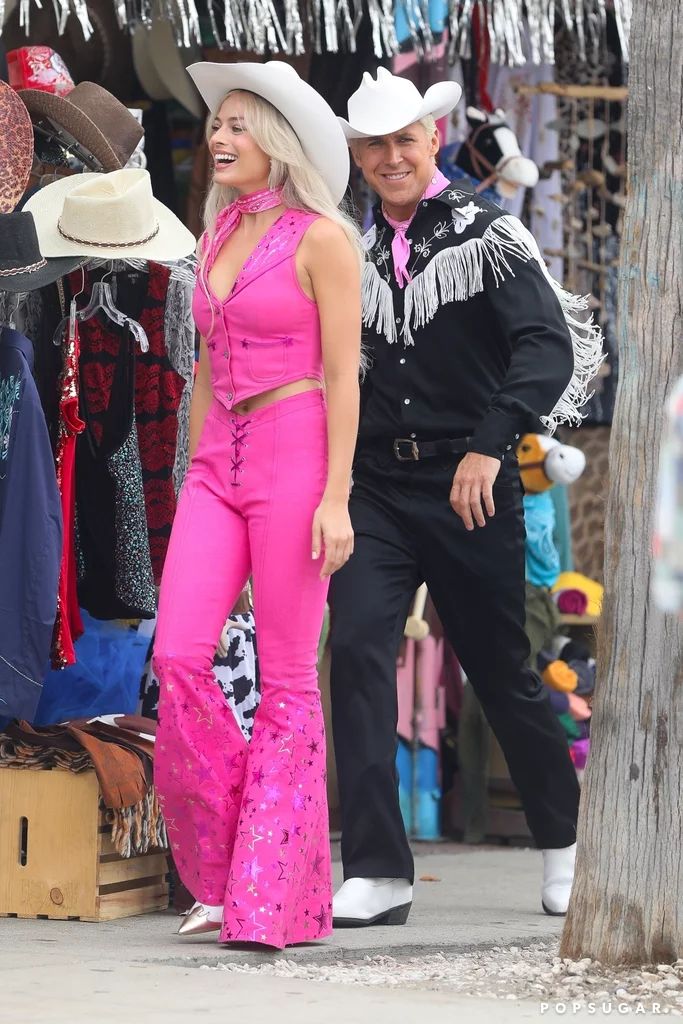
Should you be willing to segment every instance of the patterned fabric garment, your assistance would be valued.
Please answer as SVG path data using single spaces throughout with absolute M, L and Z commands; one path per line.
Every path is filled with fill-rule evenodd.
M 213 662 L 213 674 L 235 716 L 238 725 L 247 741 L 251 738 L 256 710 L 259 703 L 258 666 L 254 617 L 252 613 L 231 615 L 231 619 L 239 624 L 239 628 L 230 629 L 228 635 L 228 649 L 224 657 L 217 652 Z M 159 692 L 159 681 L 151 665 L 153 641 L 150 645 L 149 660 L 146 664 L 141 686 L 142 707 L 141 714 L 154 719 L 158 718 Z
M 164 337 L 169 360 L 174 370 L 181 376 L 185 383 L 178 407 L 177 418 L 177 439 L 173 475 L 174 491 L 178 494 L 188 468 L 189 460 L 189 434 L 190 408 L 194 378 L 196 329 L 192 315 L 192 297 L 194 285 L 194 275 L 190 276 L 188 270 L 181 274 L 180 267 L 171 272 L 166 299 L 164 322 Z
M 80 604 L 95 618 L 149 618 L 155 613 L 156 599 L 150 554 L 141 468 L 134 411 L 135 367 L 135 344 L 125 328 L 116 326 L 115 358 L 106 366 L 110 381 L 109 391 L 84 386 L 84 364 L 81 360 L 81 407 L 87 430 L 78 438 L 76 480 L 78 519 L 78 540 L 83 570 L 79 573 L 78 590 Z M 108 404 L 101 405 L 105 396 Z
M 165 339 L 166 304 L 170 273 L 167 267 L 150 262 L 148 273 L 127 269 L 116 273 L 116 305 L 141 324 L 149 339 L 149 352 L 136 352 L 135 383 L 135 411 L 150 549 L 155 582 L 160 581 L 176 505 L 174 474 L 178 429 L 178 412 L 187 382 L 174 368 L 167 353 Z M 111 322 L 96 317 L 81 323 L 81 373 L 91 409 L 94 437 L 100 441 L 102 412 L 108 407 L 120 334 Z M 72 290 L 80 290 L 80 271 L 69 276 Z M 86 272 L 86 295 L 90 283 Z
M 683 614 L 683 376 L 678 381 L 668 402 L 660 459 L 657 509 L 654 539 L 654 568 L 653 595 L 658 606 L 665 612 Z
M 83 431 L 85 424 L 78 414 L 79 408 L 79 383 L 78 364 L 80 347 L 77 321 L 73 339 L 66 337 L 63 343 L 64 367 L 60 384 L 61 389 L 59 430 L 55 457 L 57 478 L 62 504 L 63 526 L 63 542 L 59 584 L 57 617 L 53 637 L 51 660 L 52 668 L 62 668 L 75 663 L 74 642 L 84 633 L 77 595 L 77 573 L 75 547 L 75 468 L 77 435 Z

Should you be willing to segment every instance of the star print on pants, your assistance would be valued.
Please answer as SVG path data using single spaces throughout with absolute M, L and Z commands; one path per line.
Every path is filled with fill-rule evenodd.
M 213 718 L 211 714 L 198 707 L 194 706 L 194 710 L 197 716 L 196 720 L 197 724 L 204 723 L 208 725 L 209 727 L 213 727 Z
M 327 912 L 323 906 L 321 905 L 320 915 L 314 915 L 314 919 L 318 924 L 321 932 L 327 928 L 328 924 L 328 916 Z
M 314 873 L 320 875 L 320 869 L 323 864 L 325 859 L 323 855 L 319 852 L 317 852 L 312 864 L 312 869 Z
M 254 852 L 255 846 L 256 843 L 263 840 L 263 836 L 257 834 L 254 826 L 252 825 L 250 829 L 250 833 L 252 837 L 251 841 L 248 845 L 251 852 Z
M 250 919 L 253 925 L 254 941 L 259 941 L 260 937 L 260 932 L 261 934 L 266 931 L 266 927 L 257 922 L 256 917 L 256 911 L 253 911 L 251 915 L 250 914 Z

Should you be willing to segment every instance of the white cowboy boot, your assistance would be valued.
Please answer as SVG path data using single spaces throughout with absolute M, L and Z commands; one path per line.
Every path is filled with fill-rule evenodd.
M 563 916 L 567 913 L 574 875 L 574 870 L 576 851 L 576 843 L 569 847 L 558 849 L 542 849 L 544 867 L 542 891 L 542 905 L 545 912 L 552 916 Z
M 373 925 L 398 925 L 406 923 L 412 902 L 412 885 L 407 879 L 395 878 L 349 878 L 334 896 L 333 907 L 333 927 L 359 927 Z

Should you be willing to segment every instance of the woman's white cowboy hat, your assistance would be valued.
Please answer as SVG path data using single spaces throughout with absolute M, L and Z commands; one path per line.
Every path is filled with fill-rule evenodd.
M 34 193 L 25 205 L 25 209 L 33 214 L 41 251 L 44 257 L 84 256 L 118 259 L 136 258 L 170 262 L 190 255 L 196 247 L 196 239 L 170 210 L 153 197 L 149 172 L 141 169 L 123 169 L 104 174 L 86 173 L 57 180 Z
M 325 180 L 335 203 L 340 203 L 348 185 L 349 173 L 349 154 L 343 133 L 332 110 L 316 90 L 303 81 L 292 67 L 283 61 L 270 61 L 263 63 L 195 63 L 187 69 L 210 111 L 215 111 L 228 93 L 237 90 L 249 91 L 265 99 L 278 109 L 294 130 L 308 159 Z
M 348 102 L 348 119 L 338 118 L 347 140 L 369 137 L 378 137 L 393 133 L 430 115 L 437 119 L 449 113 L 459 102 L 462 92 L 460 85 L 450 81 L 439 82 L 431 86 L 423 97 L 413 83 L 407 79 L 393 75 L 385 68 L 380 67 L 377 72 L 377 79 L 373 80 L 369 72 L 364 73 L 360 87 L 353 93 Z

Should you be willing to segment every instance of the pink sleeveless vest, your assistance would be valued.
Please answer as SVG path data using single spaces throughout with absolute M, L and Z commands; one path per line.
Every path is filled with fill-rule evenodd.
M 211 365 L 211 378 L 214 397 L 227 409 L 257 394 L 303 378 L 323 379 L 320 324 L 317 306 L 301 289 L 296 273 L 295 254 L 304 232 L 319 215 L 291 209 L 285 211 L 269 230 L 244 265 L 228 297 L 222 303 L 214 296 L 208 283 L 209 266 L 198 278 L 193 297 L 193 315 L 199 331 L 206 341 Z

